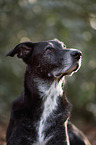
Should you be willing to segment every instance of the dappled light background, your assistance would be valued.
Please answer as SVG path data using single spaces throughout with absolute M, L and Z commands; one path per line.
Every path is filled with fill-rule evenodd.
M 19 43 L 25 41 L 34 41 L 32 42 L 54 39 L 52 38 L 57 38 L 62 41 L 66 44 L 68 48 L 72 47 L 73 48 L 77 48 L 83 52 L 82 65 L 80 70 L 75 74 L 71 78 L 70 76 L 66 77 L 66 93 L 69 100 L 73 105 L 72 118 L 73 120 L 81 122 L 83 121 L 92 124 L 96 123 L 96 0 L 82 0 L 78 1 L 74 0 L 19 0 L 1 0 L 0 3 L 0 123 L 4 123 L 8 122 L 10 114 L 10 105 L 13 100 L 20 94 L 23 88 L 23 76 L 25 68 L 25 64 L 20 60 L 15 57 L 13 58 L 5 57 L 6 53 L 15 47 Z

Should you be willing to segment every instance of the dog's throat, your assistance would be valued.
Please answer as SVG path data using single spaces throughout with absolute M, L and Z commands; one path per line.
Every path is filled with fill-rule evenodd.
M 62 96 L 63 94 L 64 89 L 63 91 L 64 88 L 63 87 L 65 83 L 64 76 L 63 78 L 59 80 L 60 79 L 57 79 L 53 81 L 48 81 L 50 82 L 46 81 L 37 79 L 39 80 L 34 79 L 36 80 L 35 81 L 37 84 L 38 92 L 40 96 L 40 98 L 41 96 L 43 100 L 49 97 L 50 98 L 49 96 L 54 96 L 54 97 L 58 96 Z

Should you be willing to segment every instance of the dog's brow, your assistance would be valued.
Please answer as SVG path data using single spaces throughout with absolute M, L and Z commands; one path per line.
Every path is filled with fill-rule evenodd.
M 55 46 L 50 42 L 48 44 L 52 46 L 53 47 Z
M 56 47 L 66 49 L 66 46 L 63 42 L 59 41 L 54 41 L 47 43 L 53 47 L 56 46 Z

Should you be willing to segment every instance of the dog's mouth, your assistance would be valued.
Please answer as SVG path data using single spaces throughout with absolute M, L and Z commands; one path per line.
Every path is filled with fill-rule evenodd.
M 79 64 L 77 63 L 74 65 L 65 72 L 64 75 L 70 75 L 72 72 L 76 72 L 78 70 L 79 66 Z
M 56 78 L 60 78 L 66 75 L 70 75 L 74 73 L 75 72 L 77 72 L 80 67 L 79 63 L 77 63 L 75 64 L 66 71 L 64 72 L 59 73 L 55 75 Z

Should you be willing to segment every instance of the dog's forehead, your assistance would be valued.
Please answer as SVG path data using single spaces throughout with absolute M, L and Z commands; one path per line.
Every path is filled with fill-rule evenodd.
M 57 40 L 51 40 L 50 39 L 49 44 L 57 47 L 60 48 L 64 47 L 65 44 L 62 42 L 56 39 Z
M 37 49 L 39 54 L 39 52 L 42 53 L 43 53 L 44 50 L 46 50 L 46 48 L 51 47 L 52 48 L 56 48 L 63 49 L 65 44 L 62 42 L 56 39 L 52 39 L 54 40 L 45 41 L 37 42 L 35 46 L 35 50 L 37 54 Z

